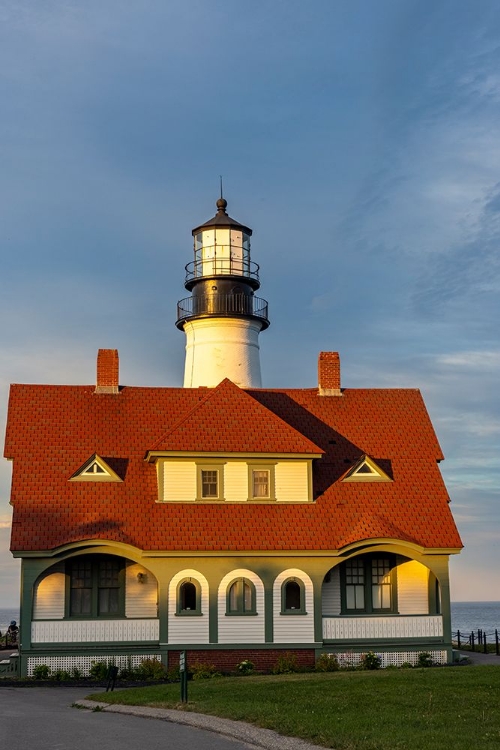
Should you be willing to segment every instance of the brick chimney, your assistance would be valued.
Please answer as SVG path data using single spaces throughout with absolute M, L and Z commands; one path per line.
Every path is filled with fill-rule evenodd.
M 318 362 L 318 388 L 320 396 L 342 396 L 340 382 L 340 361 L 338 352 L 320 352 Z
M 97 357 L 97 381 L 95 393 L 102 394 L 119 394 L 119 358 L 117 349 L 99 349 Z

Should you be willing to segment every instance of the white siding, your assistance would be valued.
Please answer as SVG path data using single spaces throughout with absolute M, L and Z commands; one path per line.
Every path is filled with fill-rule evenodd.
M 232 571 L 223 578 L 219 586 L 218 595 L 218 643 L 246 643 L 251 644 L 265 642 L 264 595 L 264 589 L 262 581 L 254 572 L 244 569 L 237 569 Z M 226 594 L 229 583 L 237 578 L 247 578 L 255 585 L 257 615 L 226 616 Z
M 340 573 L 338 565 L 330 571 L 330 580 L 322 584 L 322 612 L 323 616 L 329 616 L 340 615 L 341 609 Z
M 127 618 L 138 618 L 157 617 L 157 582 L 155 576 L 139 564 L 128 564 L 126 568 L 125 595 L 125 614 Z M 138 581 L 137 576 L 141 572 L 144 577 L 141 582 Z
M 298 569 L 288 569 L 279 574 L 274 583 L 273 590 L 273 615 L 274 625 L 273 642 L 278 643 L 314 643 L 314 605 L 312 581 L 306 573 Z M 305 593 L 305 607 L 307 615 L 282 615 L 281 611 L 282 591 L 281 593 L 282 584 L 285 580 L 292 577 L 299 579 L 304 583 Z
M 309 500 L 308 465 L 308 461 L 282 461 L 277 464 L 275 468 L 275 488 L 277 501 L 292 502 L 305 502 Z
M 169 585 L 168 614 L 168 643 L 209 644 L 209 592 L 208 583 L 205 577 L 197 571 L 192 569 L 187 569 L 179 572 L 173 577 Z M 176 615 L 177 603 L 177 587 L 180 581 L 187 578 L 192 578 L 200 584 L 201 590 L 201 616 Z
M 247 501 L 249 496 L 248 477 L 248 466 L 246 462 L 242 461 L 230 461 L 224 465 L 224 496 L 227 501 Z
M 398 603 L 398 610 L 401 615 L 422 614 L 429 614 L 428 589 L 429 570 L 419 562 L 410 560 L 398 565 L 397 571 Z
M 158 619 L 134 620 L 119 619 L 113 620 L 96 620 L 46 621 L 32 621 L 32 643 L 95 643 L 110 642 L 159 641 L 159 623 Z
M 51 572 L 39 581 L 36 585 L 34 600 L 33 619 L 37 620 L 44 619 L 63 619 L 65 614 L 65 585 L 64 562 L 53 568 L 51 568 Z
M 170 502 L 193 502 L 196 498 L 196 483 L 197 471 L 195 462 L 170 460 L 161 462 L 160 477 L 163 473 L 163 500 Z
M 345 640 L 414 638 L 443 637 L 443 621 L 441 615 L 434 616 L 391 616 L 383 617 L 365 616 L 332 618 L 328 617 L 323 618 L 323 639 L 328 640 Z

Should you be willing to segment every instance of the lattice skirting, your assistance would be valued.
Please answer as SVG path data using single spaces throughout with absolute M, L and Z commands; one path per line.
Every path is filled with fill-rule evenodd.
M 29 677 L 33 676 L 33 671 L 36 666 L 41 664 L 49 666 L 52 672 L 59 670 L 64 670 L 70 672 L 74 668 L 79 669 L 87 677 L 90 673 L 90 669 L 93 663 L 105 661 L 106 663 L 115 665 L 120 668 L 124 668 L 128 666 L 137 667 L 144 659 L 156 659 L 161 662 L 161 654 L 155 654 L 139 655 L 135 654 L 130 656 L 126 655 L 108 656 L 96 655 L 61 656 L 43 657 L 45 656 L 33 657 L 28 657 L 27 664 L 27 672 Z
M 381 666 L 384 668 L 388 666 L 395 666 L 399 667 L 406 662 L 414 665 L 418 662 L 419 652 L 415 651 L 401 651 L 399 652 L 375 652 L 381 659 Z M 335 656 L 342 667 L 357 666 L 359 663 L 363 654 L 351 652 L 333 653 L 329 654 Z M 430 656 L 433 662 L 439 664 L 447 664 L 447 652 L 441 650 L 437 651 L 433 650 L 426 651 Z

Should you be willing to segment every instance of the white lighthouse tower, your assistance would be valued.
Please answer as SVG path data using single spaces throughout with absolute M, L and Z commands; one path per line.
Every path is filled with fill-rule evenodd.
M 194 261 L 186 266 L 185 286 L 193 295 L 178 302 L 176 326 L 186 333 L 186 350 L 184 387 L 215 386 L 227 377 L 241 387 L 261 387 L 261 376 L 258 338 L 260 331 L 269 326 L 267 301 L 253 295 L 260 287 L 259 266 L 250 260 L 250 240 L 252 230 L 229 217 L 226 211 L 227 202 L 222 196 L 216 203 L 218 211 L 214 218 L 193 229 L 194 245 Z

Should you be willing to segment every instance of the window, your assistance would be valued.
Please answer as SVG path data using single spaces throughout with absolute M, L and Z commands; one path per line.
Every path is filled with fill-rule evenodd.
M 122 559 L 104 556 L 98 557 L 87 557 L 76 559 L 68 563 L 69 596 L 68 615 L 72 617 L 86 617 L 90 618 L 103 617 L 119 617 L 124 615 L 124 568 Z
M 190 616 L 193 615 L 201 615 L 201 588 L 199 582 L 194 579 L 190 578 L 183 581 L 178 585 L 177 594 L 177 614 Z
M 269 465 L 255 464 L 249 463 L 249 500 L 275 500 L 275 478 L 274 465 Z
M 303 581 L 297 578 L 289 578 L 282 584 L 282 607 L 281 614 L 306 614 L 305 605 L 305 589 Z
M 257 614 L 256 609 L 256 596 L 254 584 L 249 580 L 245 578 L 240 578 L 233 581 L 229 586 L 227 590 L 227 599 L 226 614 L 231 615 L 253 615 Z
M 224 499 L 223 476 L 223 465 L 198 465 L 197 474 L 197 500 L 217 501 Z
M 255 498 L 270 498 L 270 474 L 269 470 L 252 470 L 252 496 Z
M 345 562 L 341 568 L 342 614 L 353 613 L 353 614 L 395 612 L 397 611 L 397 590 L 396 565 L 393 556 L 389 555 L 372 556 L 366 555 L 353 558 Z

